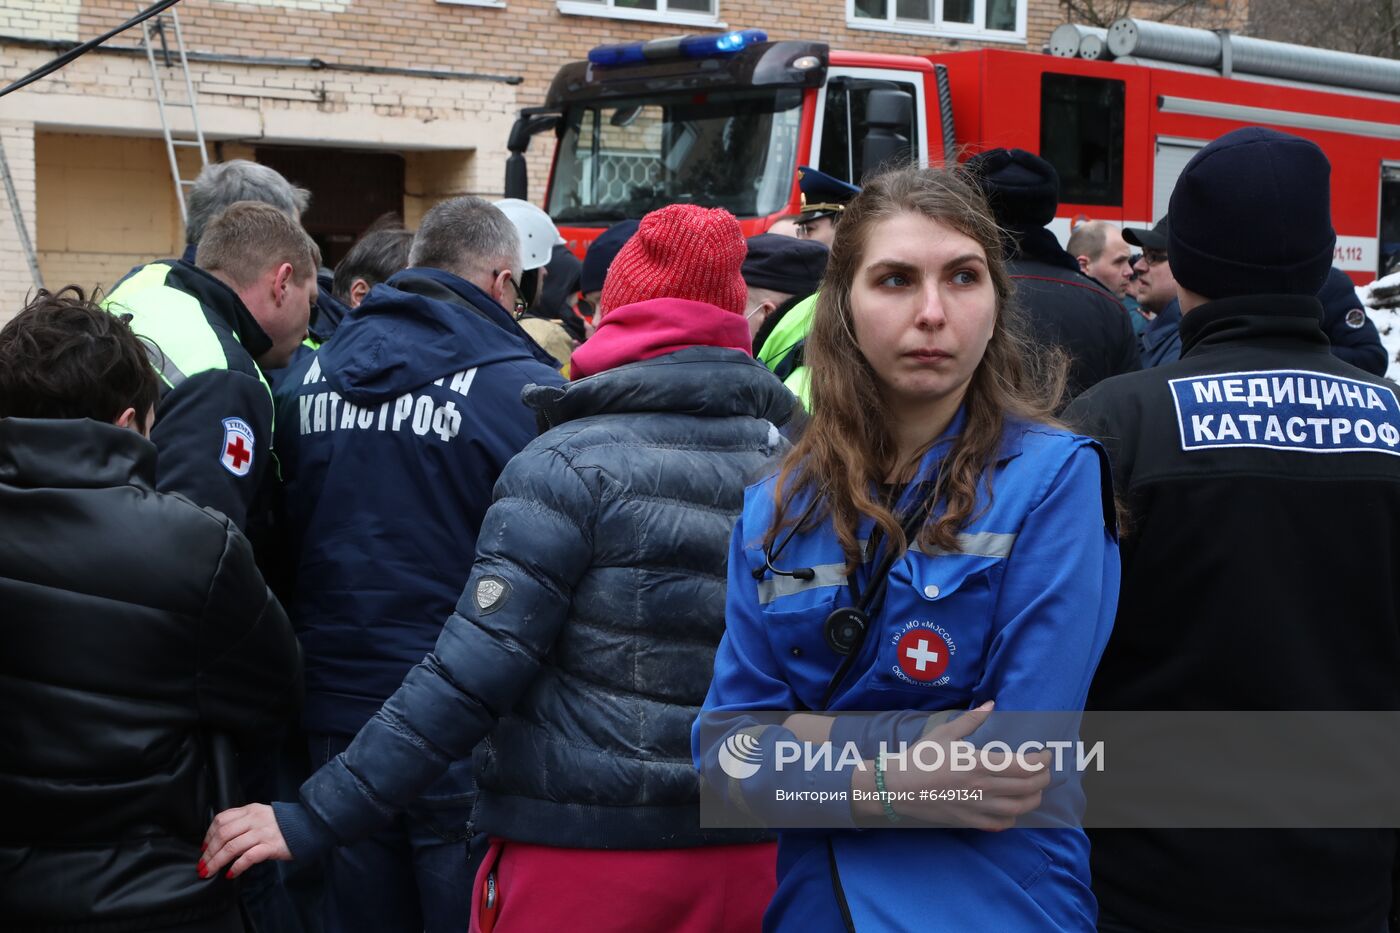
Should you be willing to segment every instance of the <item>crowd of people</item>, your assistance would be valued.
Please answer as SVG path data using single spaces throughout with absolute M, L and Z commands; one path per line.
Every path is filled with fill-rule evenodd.
M 991 150 L 949 168 L 894 167 L 854 185 L 803 168 L 804 211 L 750 238 L 727 211 L 679 203 L 605 229 L 578 260 L 543 210 L 521 201 L 455 197 L 428 210 L 414 232 L 384 218 L 329 271 L 299 220 L 309 196 L 268 167 L 240 161 L 210 165 L 191 190 L 186 255 L 136 267 L 102 296 L 43 290 L 0 331 L 0 690 L 0 927 L 36 931 L 431 931 L 1012 931 L 1381 933 L 1393 920 L 1398 830 L 1028 827 L 1053 779 L 1043 760 L 931 773 L 877 758 L 810 778 L 815 791 L 852 794 L 849 812 L 824 829 L 714 827 L 700 817 L 702 781 L 744 810 L 768 786 L 729 774 L 699 718 L 725 716 L 764 761 L 783 740 L 831 744 L 843 736 L 842 711 L 919 712 L 937 743 L 968 737 L 993 710 L 1400 710 L 1400 412 L 1377 333 L 1333 259 L 1329 163 L 1313 143 L 1272 130 L 1242 129 L 1215 140 L 1187 164 L 1164 216 L 1149 230 L 1085 221 L 1063 247 L 1051 231 L 1060 185 L 1052 165 L 1024 150 Z

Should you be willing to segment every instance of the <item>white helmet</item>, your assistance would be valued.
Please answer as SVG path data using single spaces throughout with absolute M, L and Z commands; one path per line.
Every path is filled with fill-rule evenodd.
M 565 243 L 548 214 L 540 208 L 521 199 L 508 198 L 494 202 L 494 206 L 501 210 L 516 228 L 521 244 L 523 273 L 546 265 L 551 259 L 554 246 Z

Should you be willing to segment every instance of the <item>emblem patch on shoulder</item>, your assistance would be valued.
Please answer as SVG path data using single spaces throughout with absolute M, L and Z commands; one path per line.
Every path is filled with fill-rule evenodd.
M 483 577 L 475 584 L 474 599 L 480 614 L 487 614 L 500 608 L 509 599 L 511 588 L 508 582 L 497 576 L 492 575 Z
M 220 457 L 221 464 L 232 474 L 240 477 L 245 476 L 250 472 L 253 461 L 255 443 L 253 431 L 247 422 L 240 418 L 234 417 L 223 419 L 224 434 Z
M 1359 329 L 1364 326 L 1366 319 L 1365 312 L 1361 309 L 1357 308 L 1353 308 L 1346 313 L 1345 322 L 1349 328 L 1355 329 Z

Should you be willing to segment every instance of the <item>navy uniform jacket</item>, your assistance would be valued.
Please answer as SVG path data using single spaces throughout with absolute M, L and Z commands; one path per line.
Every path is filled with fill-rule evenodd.
M 1154 318 L 1140 336 L 1140 344 L 1143 368 L 1150 368 L 1176 361 L 1181 355 L 1181 339 L 1179 331 L 1181 316 L 1179 300 L 1174 297 Z
M 1327 280 L 1318 296 L 1323 305 L 1323 328 L 1331 344 L 1333 354 L 1344 361 L 1377 376 L 1384 376 L 1388 367 L 1389 359 L 1375 324 L 1370 320 L 1350 278 L 1345 272 L 1335 267 L 1330 270 Z
M 285 481 L 285 529 L 295 574 L 288 606 L 305 651 L 307 690 L 304 723 L 309 732 L 353 736 L 431 649 L 466 580 L 492 490 L 505 464 L 536 436 L 535 414 L 520 401 L 525 385 L 561 385 L 556 369 L 536 358 L 537 349 L 481 316 L 495 304 L 485 293 L 454 275 L 434 269 L 409 269 L 374 287 L 360 307 L 350 310 L 328 342 L 289 369 L 279 388 L 277 447 Z
M 1088 439 L 1039 425 L 1013 424 L 1007 427 L 991 490 L 960 538 L 961 553 L 906 552 L 891 569 L 885 602 L 828 710 L 965 710 L 992 699 L 1000 710 L 1066 711 L 1082 709 L 1095 666 L 1108 639 L 1117 598 L 1119 563 L 1102 452 Z M 777 889 L 764 929 L 809 933 L 844 930 L 843 907 L 858 931 L 917 927 L 929 931 L 1093 931 L 1097 912 L 1089 888 L 1087 839 L 1079 828 L 984 831 L 950 829 L 781 832 Z M 741 729 L 745 711 L 821 709 L 827 686 L 842 659 L 826 645 L 823 623 L 832 608 L 851 604 L 842 551 L 828 520 L 792 538 L 774 564 L 781 569 L 814 568 L 811 581 L 768 574 L 762 539 L 773 515 L 774 478 L 750 488 L 730 548 L 726 633 L 716 656 L 713 683 L 693 735 L 695 762 L 712 785 L 760 802 L 773 796 L 765 782 L 732 782 L 716 769 L 717 752 L 708 726 L 722 716 Z M 916 480 L 931 480 L 962 422 L 962 413 L 921 462 Z M 812 775 L 814 791 L 849 792 L 851 772 L 836 770 Z M 941 655 L 931 667 L 906 655 L 915 637 Z M 774 726 L 761 734 L 765 746 L 792 734 Z M 868 538 L 873 523 L 866 521 L 857 537 Z

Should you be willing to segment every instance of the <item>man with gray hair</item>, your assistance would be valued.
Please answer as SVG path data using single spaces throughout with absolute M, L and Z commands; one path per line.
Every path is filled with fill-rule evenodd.
M 522 261 L 517 230 L 500 210 L 480 198 L 462 197 L 439 204 L 424 216 L 410 250 L 410 267 L 372 288 L 325 343 L 290 368 L 279 387 L 275 447 L 286 486 L 284 523 L 294 577 L 286 603 L 303 646 L 307 672 L 304 721 L 314 768 L 334 759 L 435 644 L 469 574 L 492 489 L 505 464 L 536 436 L 535 414 L 521 402 L 522 388 L 532 383 L 562 387 L 556 363 L 527 337 L 505 307 L 515 304 Z M 470 914 L 469 821 L 475 793 L 470 760 L 458 763 L 387 831 L 326 857 L 325 930 L 459 931 Z
M 186 196 L 186 247 L 183 259 L 193 263 L 196 248 L 209 224 L 231 204 L 242 201 L 255 201 L 271 205 L 298 222 L 310 203 L 310 191 L 292 184 L 273 168 L 243 159 L 209 164 L 202 170 Z

